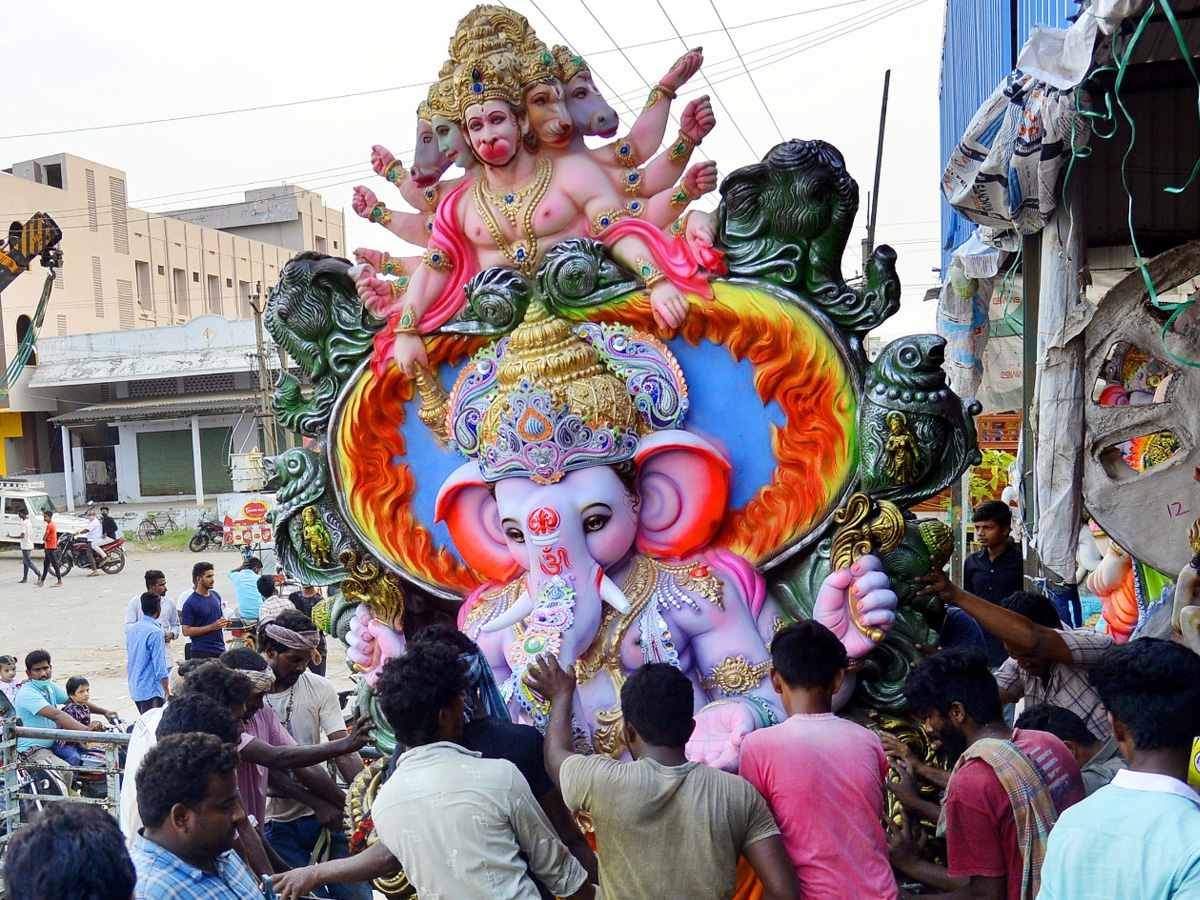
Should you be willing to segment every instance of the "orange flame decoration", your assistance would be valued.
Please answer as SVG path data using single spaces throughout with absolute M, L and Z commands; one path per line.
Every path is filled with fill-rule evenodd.
M 854 424 L 855 400 L 849 372 L 833 343 L 803 310 L 758 289 L 720 282 L 714 283 L 715 301 L 694 300 L 678 336 L 695 346 L 706 340 L 724 346 L 734 360 L 749 359 L 753 364 L 756 391 L 764 404 L 775 401 L 786 416 L 787 428 L 772 427 L 772 445 L 777 463 L 773 476 L 742 509 L 731 510 L 714 543 L 758 563 L 804 536 L 830 512 L 857 466 Z M 416 488 L 409 465 L 391 462 L 405 454 L 403 404 L 412 397 L 412 385 L 393 365 L 380 380 L 368 371 L 353 388 L 334 439 L 343 487 L 359 528 L 383 554 L 415 576 L 465 594 L 482 583 L 481 577 L 436 543 L 427 528 L 416 519 L 410 504 Z M 658 332 L 646 297 L 631 295 L 586 316 L 596 321 L 621 322 L 649 334 Z M 437 337 L 426 341 L 432 371 L 443 363 L 454 365 L 489 342 L 479 338 Z

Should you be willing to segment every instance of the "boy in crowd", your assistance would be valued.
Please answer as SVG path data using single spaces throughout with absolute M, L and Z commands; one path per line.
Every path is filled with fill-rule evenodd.
M 572 731 L 572 707 L 576 684 L 573 668 L 565 672 L 553 657 L 542 655 L 526 676 L 526 683 L 551 704 L 544 746 L 546 769 L 560 789 L 569 810 L 590 820 L 595 827 L 602 897 L 608 900 L 648 900 L 671 896 L 700 900 L 725 900 L 735 894 L 738 858 L 744 856 L 763 884 L 763 900 L 796 900 L 799 896 L 796 875 L 775 822 L 762 796 L 744 778 L 687 760 L 684 748 L 694 729 L 694 687 L 679 670 L 667 664 L 647 664 L 629 676 L 620 694 L 625 739 L 635 761 L 621 762 L 600 754 L 585 756 L 575 753 Z
M 749 733 L 742 742 L 740 772 L 766 799 L 778 824 L 805 900 L 836 900 L 849 896 L 893 900 L 896 896 L 896 884 L 888 859 L 887 841 L 881 823 L 884 811 L 884 783 L 890 769 L 880 739 L 872 731 L 832 713 L 833 698 L 841 688 L 848 660 L 843 644 L 827 627 L 808 619 L 780 630 L 771 643 L 772 665 L 770 679 L 789 717 L 783 724 Z
M 1046 839 L 1060 813 L 1084 797 L 1078 765 L 1063 742 L 1044 732 L 1014 730 L 1005 724 L 998 691 L 984 654 L 972 648 L 954 648 L 917 663 L 906 676 L 905 695 L 909 708 L 942 743 L 953 766 L 939 827 L 946 837 L 948 869 L 921 859 L 916 843 L 905 833 L 892 836 L 891 859 L 895 868 L 957 900 L 1032 900 L 1036 896 Z
M 69 897 L 79 900 L 132 900 L 136 881 L 136 873 L 114 819 L 100 807 L 76 803 L 50 803 L 33 821 L 13 835 L 5 856 L 4 874 L 5 896 L 11 900 L 62 900 Z
M 185 650 L 186 658 L 216 659 L 225 651 L 224 628 L 229 626 L 230 620 L 225 618 L 220 595 L 213 589 L 215 574 L 213 565 L 208 562 L 198 562 L 193 566 L 192 575 L 194 589 L 184 601 L 180 618 L 183 634 L 191 639 Z
M 1064 742 L 1080 766 L 1085 792 L 1089 796 L 1113 780 L 1116 773 L 1127 766 L 1114 736 L 1102 741 L 1090 731 L 1086 723 L 1075 712 L 1048 704 L 1041 704 L 1025 710 L 1016 722 L 1016 727 L 1046 732 L 1054 735 Z
M 1181 644 L 1145 637 L 1119 646 L 1093 669 L 1091 677 L 1108 712 L 1115 738 L 1129 767 L 1116 773 L 1111 783 L 1063 814 L 1051 834 L 1042 870 L 1041 900 L 1108 900 L 1113 897 L 1164 900 L 1200 897 L 1200 796 L 1185 782 L 1195 734 L 1200 734 L 1200 657 Z
M 171 644 L 182 636 L 181 626 L 178 609 L 175 602 L 167 595 L 167 580 L 163 571 L 151 569 L 144 573 L 145 590 L 157 594 L 160 598 L 160 615 L 156 621 L 162 631 L 164 640 L 167 644 L 167 660 L 169 669 L 173 664 L 173 654 Z M 143 617 L 141 604 L 142 592 L 130 599 L 127 605 L 123 628 L 127 632 L 132 625 Z
M 982 548 L 965 559 L 963 573 L 963 587 L 966 592 L 994 604 L 1010 594 L 1024 588 L 1024 566 L 1021 548 L 1011 538 L 1012 511 L 1005 502 L 990 499 L 978 505 L 972 513 L 975 540 Z M 1007 659 L 1000 636 L 985 632 L 989 665 L 994 671 Z M 971 609 L 965 609 L 970 615 L 976 616 Z
M 384 667 L 376 686 L 379 704 L 400 742 L 408 748 L 373 803 L 372 816 L 380 840 L 400 863 L 419 896 L 480 900 L 502 897 L 512 900 L 538 900 L 539 894 L 529 874 L 536 876 L 557 896 L 569 900 L 592 900 L 593 892 L 585 871 L 557 838 L 520 771 L 508 760 L 486 759 L 456 743 L 464 728 L 466 678 L 457 654 L 445 645 L 416 643 Z
M 126 629 L 127 668 L 127 681 L 130 693 L 140 714 L 152 708 L 162 706 L 169 697 L 169 670 L 164 632 L 158 622 L 161 612 L 161 596 L 150 589 L 141 595 L 141 607 L 142 617 Z
M 73 676 L 67 680 L 65 689 L 69 699 L 62 707 L 63 711 L 87 729 L 92 730 L 92 713 L 89 707 L 90 697 L 90 683 L 84 676 Z M 102 764 L 102 760 L 90 759 L 82 752 L 82 745 L 78 742 L 70 742 L 58 740 L 54 742 L 53 752 L 71 765 L 92 764 Z M 109 717 L 116 713 L 107 713 Z
M 131 856 L 139 877 L 134 900 L 241 900 L 262 896 L 256 878 L 232 849 L 239 822 L 245 819 L 234 776 L 239 759 L 237 749 L 212 735 L 191 733 L 167 736 L 148 752 L 136 775 L 138 806 L 144 827 L 134 841 Z

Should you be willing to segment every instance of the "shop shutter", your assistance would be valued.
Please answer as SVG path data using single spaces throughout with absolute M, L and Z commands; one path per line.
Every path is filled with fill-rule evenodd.
M 167 496 L 194 493 L 195 487 L 194 481 L 191 430 L 186 430 L 137 433 L 137 439 L 140 491 L 143 496 Z
M 228 427 L 222 428 L 204 428 L 200 430 L 201 462 L 205 493 L 211 494 L 232 492 L 232 480 L 228 469 L 229 461 L 229 443 L 232 429 Z

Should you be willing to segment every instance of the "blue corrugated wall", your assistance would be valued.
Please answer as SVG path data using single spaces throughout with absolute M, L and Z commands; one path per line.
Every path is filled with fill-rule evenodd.
M 944 164 L 977 109 L 1011 70 L 1014 56 L 1012 25 L 1014 10 L 1017 24 L 1016 47 L 1018 51 L 1034 27 L 1066 28 L 1079 8 L 1078 0 L 946 0 L 940 91 L 940 164 Z M 952 211 L 943 198 L 941 204 L 942 268 L 949 264 L 949 252 L 968 237 L 974 225 Z

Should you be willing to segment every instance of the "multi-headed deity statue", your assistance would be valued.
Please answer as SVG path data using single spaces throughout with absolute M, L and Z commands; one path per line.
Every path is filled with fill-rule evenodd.
M 898 309 L 899 284 L 890 247 L 875 249 L 858 284 L 847 284 L 839 265 L 857 211 L 857 188 L 836 148 L 819 141 L 789 141 L 725 178 L 715 213 L 687 208 L 717 186 L 714 161 L 687 165 L 716 120 L 706 96 L 692 98 L 678 115 L 678 133 L 662 148 L 675 100 L 704 61 L 699 50 L 687 52 L 659 80 L 624 138 L 585 61 L 564 47 L 546 47 L 523 17 L 502 6 L 479 6 L 460 20 L 439 73 L 418 110 L 416 161 L 408 171 L 381 145 L 371 152 L 375 171 L 396 185 L 414 212 L 393 212 L 366 188 L 356 188 L 354 209 L 425 252 L 419 257 L 359 249 L 357 263 L 304 253 L 288 264 L 270 301 L 266 326 L 306 373 L 311 392 L 284 374 L 275 393 L 279 420 L 316 441 L 275 458 L 277 543 L 284 566 L 308 583 L 342 583 L 345 600 L 325 613 L 365 678 L 361 700 L 371 709 L 370 682 L 416 628 L 451 617 L 484 648 L 514 717 L 544 725 L 548 707 L 522 677 L 537 655 L 548 653 L 578 670 L 575 740 L 584 752 L 627 754 L 618 693 L 629 672 L 647 661 L 669 662 L 687 674 L 695 688 L 697 729 L 688 754 L 711 764 L 735 767 L 742 736 L 784 715 L 768 677 L 770 637 L 782 624 L 809 616 L 831 627 L 846 647 L 852 670 L 837 704 L 850 715 L 901 714 L 903 674 L 929 633 L 911 578 L 946 560 L 946 529 L 909 520 L 903 510 L 946 487 L 977 455 L 972 417 L 979 408 L 952 395 L 941 371 L 943 341 L 928 335 L 896 340 L 869 366 L 864 336 Z

